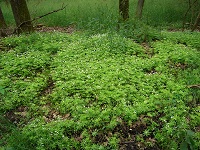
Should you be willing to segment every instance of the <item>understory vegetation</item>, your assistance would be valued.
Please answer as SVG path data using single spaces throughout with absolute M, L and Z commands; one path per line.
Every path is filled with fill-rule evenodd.
M 116 25 L 118 21 L 119 16 L 118 9 L 118 1 L 108 0 L 55 0 L 53 4 L 51 0 L 28 0 L 28 4 L 31 16 L 33 18 L 43 15 L 53 10 L 60 8 L 63 4 L 67 6 L 65 10 L 52 14 L 40 19 L 32 23 L 37 24 L 42 24 L 48 26 L 59 26 L 66 27 L 70 25 L 75 26 L 79 29 L 93 31 L 104 32 L 108 30 L 116 30 Z M 184 16 L 188 8 L 188 0 L 180 0 L 176 1 L 172 0 L 153 0 L 151 1 L 145 1 L 143 13 L 143 22 L 151 26 L 156 27 L 159 29 L 167 28 L 168 29 L 174 29 L 181 28 L 184 18 L 187 24 L 192 20 L 194 21 L 196 16 L 189 11 L 188 15 L 185 18 Z M 4 3 L 0 1 L 2 8 L 3 13 L 6 21 L 9 26 L 15 26 L 14 19 L 10 5 Z M 130 0 L 130 20 L 133 24 L 137 4 L 137 0 Z M 198 9 L 199 3 L 197 3 L 195 8 Z
M 91 35 L 84 33 L 75 33 L 71 35 L 63 33 L 35 33 L 28 36 L 24 35 L 17 37 L 11 37 L 3 39 L 3 44 L 4 48 L 1 52 L 0 59 L 0 66 L 1 70 L 0 75 L 0 95 L 1 93 L 0 106 L 1 117 L 0 122 L 1 136 L 0 145 L 7 149 L 82 149 L 168 149 L 189 148 L 194 150 L 198 148 L 200 139 L 199 128 L 200 117 L 199 114 L 199 101 L 200 93 L 199 89 L 191 86 L 200 83 L 200 57 L 199 47 L 200 37 L 198 33 L 180 33 L 182 32 L 171 33 L 163 31 L 161 34 L 162 40 L 151 42 L 147 45 L 143 45 L 136 43 L 130 38 L 126 38 L 116 33 L 99 34 Z
M 45 14 L 62 6 L 63 2 L 68 4 L 66 9 L 45 17 L 34 22 L 35 28 L 40 25 L 40 31 L 49 27 L 59 27 L 62 32 L 35 32 L 28 35 L 12 36 L 0 39 L 0 150 L 132 150 L 200 150 L 200 35 L 198 31 L 192 32 L 188 31 L 188 26 L 184 32 L 180 32 L 184 14 L 188 4 L 183 0 L 176 2 L 172 0 L 163 1 L 159 0 L 145 1 L 142 21 L 133 18 L 137 2 L 130 0 L 130 20 L 119 24 L 118 4 L 112 0 L 75 0 L 55 0 L 55 4 L 47 0 L 28 0 L 28 5 L 32 18 Z M 1 6 L 8 26 L 15 26 L 10 6 L 1 1 Z M 189 18 L 192 14 L 188 13 L 185 22 L 195 21 Z M 66 33 L 70 28 L 75 32 Z

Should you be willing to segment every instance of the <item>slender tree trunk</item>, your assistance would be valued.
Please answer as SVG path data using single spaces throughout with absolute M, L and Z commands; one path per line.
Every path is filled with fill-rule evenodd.
M 0 37 L 6 36 L 6 34 L 4 30 L 7 26 L 2 12 L 1 7 L 0 8 Z
M 140 19 L 141 17 L 142 19 L 142 14 L 144 3 L 145 0 L 138 0 L 138 3 L 136 13 L 136 17 Z
M 197 17 L 194 25 L 192 29 L 192 32 L 197 28 L 200 23 L 200 10 L 199 13 Z
M 11 7 L 12 9 L 16 24 L 17 28 L 16 32 L 19 34 L 19 33 L 26 32 L 32 32 L 33 30 L 33 26 L 31 21 L 28 20 L 31 20 L 28 8 L 26 2 L 26 0 L 10 0 Z
M 121 19 L 124 21 L 128 20 L 129 16 L 129 0 L 119 0 L 119 12 L 121 17 L 120 20 L 121 22 Z
M 0 8 L 0 28 L 6 28 L 7 26 L 2 12 L 1 7 Z

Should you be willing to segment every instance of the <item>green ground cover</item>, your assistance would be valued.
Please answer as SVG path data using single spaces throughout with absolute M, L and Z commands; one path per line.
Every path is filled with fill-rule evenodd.
M 109 32 L 105 34 L 100 34 L 74 33 L 71 35 L 63 33 L 34 33 L 28 36 L 24 35 L 17 37 L 9 37 L 2 40 L 3 49 L 0 52 L 0 132 L 0 145 L 1 149 L 14 149 L 19 150 L 32 149 L 36 149 L 40 150 L 44 149 L 110 149 L 126 149 L 130 148 L 135 149 L 198 149 L 200 138 L 199 130 L 200 120 L 200 110 L 199 103 L 200 93 L 199 88 L 190 88 L 189 85 L 200 84 L 200 57 L 199 47 L 200 37 L 199 33 L 176 32 L 176 33 L 162 31 L 159 36 L 160 40 L 150 42 L 148 46 L 142 45 L 135 43 L 132 39 L 124 37 L 123 34 Z
M 34 22 L 34 25 L 41 23 L 47 26 L 71 27 L 79 31 L 72 34 L 55 32 L 51 33 L 34 33 L 29 35 L 13 36 L 1 39 L 0 46 L 0 150 L 26 150 L 35 149 L 39 150 L 78 149 L 94 150 L 101 149 L 111 150 L 124 149 L 148 149 L 158 150 L 165 149 L 197 150 L 200 146 L 200 109 L 199 105 L 200 93 L 199 88 L 200 78 L 200 32 L 177 32 L 177 28 L 182 27 L 183 16 L 188 7 L 186 1 L 182 0 L 178 1 L 170 0 L 165 1 L 159 0 L 145 1 L 142 21 L 134 20 L 136 1 L 130 0 L 130 21 L 118 24 L 118 2 L 111 0 L 57 0 L 53 3 L 49 0 L 29 0 L 28 5 L 32 18 L 62 7 L 63 1 L 68 7 L 64 10 Z M 14 21 L 10 7 L 1 1 L 1 6 L 8 26 L 14 27 Z M 191 17 L 189 13 L 186 22 L 190 22 Z M 170 28 L 174 32 L 163 31 Z

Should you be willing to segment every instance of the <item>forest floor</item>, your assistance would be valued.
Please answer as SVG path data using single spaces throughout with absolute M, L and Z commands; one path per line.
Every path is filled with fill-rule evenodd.
M 114 149 L 127 150 L 136 149 L 157 150 L 161 149 L 182 148 L 199 149 L 200 101 L 199 85 L 200 81 L 200 36 L 199 32 L 174 32 L 162 31 L 158 34 L 152 35 L 152 32 L 148 32 L 147 38 L 153 38 L 146 42 L 140 43 L 130 38 L 124 36 L 115 32 L 92 34 L 85 32 L 77 32 L 73 26 L 65 28 L 57 27 L 47 27 L 39 25 L 36 32 L 29 35 L 13 36 L 2 39 L 0 55 L 0 142 L 0 149 L 87 149 Z

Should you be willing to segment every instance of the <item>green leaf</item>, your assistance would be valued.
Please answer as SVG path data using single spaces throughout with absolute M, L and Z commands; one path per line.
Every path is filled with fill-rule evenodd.
M 0 93 L 4 95 L 5 93 L 4 87 L 0 86 Z
M 189 130 L 187 130 L 187 135 L 191 137 L 194 136 L 195 133 L 193 131 Z
M 187 136 L 186 139 L 186 141 L 190 147 L 191 150 L 195 149 L 192 147 L 196 144 L 195 143 L 192 137 L 191 136 Z
M 188 150 L 188 146 L 186 141 L 183 141 L 180 145 L 180 150 Z

